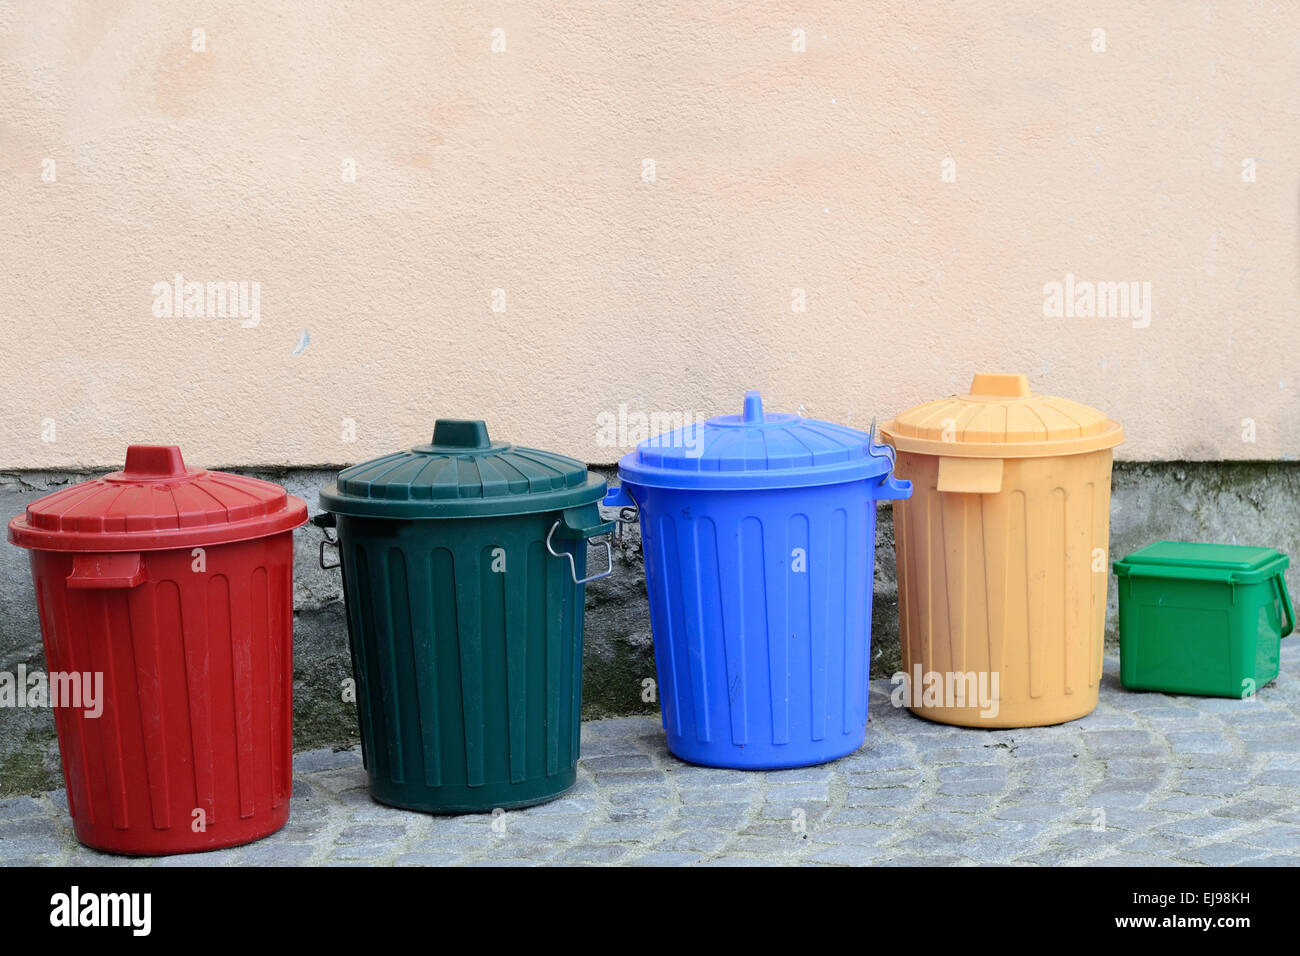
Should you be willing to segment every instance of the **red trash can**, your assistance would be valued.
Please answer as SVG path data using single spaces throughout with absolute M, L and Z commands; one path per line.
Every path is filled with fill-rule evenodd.
M 130 446 L 123 470 L 42 497 L 9 523 L 9 541 L 29 550 L 68 798 L 77 838 L 89 847 L 127 854 L 164 854 L 208 850 L 246 843 L 276 831 L 287 822 L 292 781 L 292 530 L 307 520 L 306 504 L 276 484 L 231 474 L 187 469 L 177 446 Z

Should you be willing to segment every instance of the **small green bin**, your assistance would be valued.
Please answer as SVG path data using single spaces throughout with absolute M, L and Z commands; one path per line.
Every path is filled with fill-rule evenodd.
M 609 574 L 609 566 L 586 578 L 587 540 L 613 529 L 598 513 L 606 482 L 573 458 L 490 440 L 482 421 L 438 420 L 431 443 L 347 468 L 320 492 L 320 525 L 337 527 L 362 746 L 372 797 L 391 806 L 431 812 L 458 813 L 527 806 L 557 797 L 575 783 L 579 744 L 585 582 Z
M 1158 541 L 1113 563 L 1118 580 L 1121 682 L 1128 689 L 1238 698 L 1249 697 L 1279 674 L 1280 641 L 1294 629 L 1294 612 L 1284 577 L 1290 558 L 1275 549 L 1230 545 Z

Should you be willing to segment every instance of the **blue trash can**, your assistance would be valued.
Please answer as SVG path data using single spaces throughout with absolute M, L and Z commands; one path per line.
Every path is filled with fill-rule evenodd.
M 843 757 L 862 745 L 866 725 L 876 500 L 910 497 L 911 484 L 892 477 L 893 451 L 859 430 L 791 414 L 764 414 L 759 393 L 746 393 L 743 414 L 720 416 L 648 439 L 619 462 L 621 485 L 606 496 L 605 505 L 639 508 L 663 722 L 670 751 L 688 762 L 716 767 L 766 769 L 812 765 Z

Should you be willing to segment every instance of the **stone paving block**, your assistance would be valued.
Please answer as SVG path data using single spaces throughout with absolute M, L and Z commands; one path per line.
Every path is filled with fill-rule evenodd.
M 1024 803 L 1001 807 L 996 814 L 996 818 L 1011 820 L 1032 820 L 1040 822 L 1056 822 L 1074 818 L 1078 814 L 1078 809 L 1074 807 L 1068 807 L 1058 804 L 1046 804 Z
M 640 866 L 650 866 L 659 867 L 688 865 L 696 862 L 700 859 L 700 855 L 692 852 L 651 852 L 630 860 L 631 865 Z
M 658 717 L 648 716 L 638 716 L 634 717 L 618 718 L 583 723 L 581 741 L 614 738 L 624 740 L 659 730 L 661 726 Z
M 942 794 L 931 798 L 925 804 L 928 809 L 966 813 L 983 813 L 998 802 L 995 795 L 974 795 L 970 796 L 954 795 L 947 795 Z
M 732 837 L 732 833 L 715 830 L 696 829 L 669 836 L 655 844 L 655 850 L 662 852 L 676 851 L 709 854 L 721 849 Z
M 1076 784 L 1060 785 L 1050 781 L 1038 782 L 1031 786 L 1027 785 L 1021 786 L 1011 790 L 1001 797 L 1003 803 L 1037 802 L 1044 803 L 1052 802 L 1061 803 L 1070 801 L 1072 793 L 1078 788 Z
M 1084 802 L 1092 807 L 1106 809 L 1128 809 L 1141 807 L 1147 802 L 1153 787 L 1149 782 L 1107 781 L 1092 790 Z
M 572 844 L 558 841 L 544 841 L 517 835 L 502 839 L 487 841 L 478 853 L 469 855 L 480 858 L 533 859 L 548 860 L 556 856 Z
M 235 865 L 239 860 L 242 847 L 224 849 L 197 853 L 173 855 L 147 859 L 147 864 L 157 867 L 170 868 L 179 867 L 183 868 L 200 866 L 205 867 L 217 867 Z
M 600 863 L 604 864 L 615 863 L 623 859 L 631 852 L 628 846 L 608 844 L 580 844 L 564 850 L 556 856 L 555 862 L 563 864 L 568 863 L 585 862 Z
M 925 762 L 932 764 L 955 764 L 988 765 L 999 761 L 995 751 L 983 749 L 973 749 L 966 745 L 961 746 L 951 746 L 930 750 L 925 756 Z
M 946 867 L 964 865 L 969 865 L 969 861 L 957 856 L 939 854 L 929 855 L 903 854 L 895 856 L 883 855 L 874 865 L 893 867 Z
M 1280 771 L 1268 771 L 1260 776 L 1257 782 L 1261 785 L 1283 788 L 1289 790 L 1295 790 L 1300 788 L 1300 770 L 1284 770 Z
M 549 802 L 526 808 L 522 810 L 507 811 L 511 813 L 527 813 L 531 815 L 557 815 L 555 816 L 589 814 L 598 806 L 595 799 L 587 797 L 570 797 L 566 796 Z
M 750 855 L 785 859 L 801 848 L 804 841 L 797 839 L 793 834 L 788 838 L 761 837 L 741 835 L 735 837 L 724 846 L 727 853 L 745 856 Z
M 1154 805 L 1152 809 L 1180 813 L 1202 813 L 1211 812 L 1213 808 L 1220 806 L 1223 802 L 1221 797 L 1194 796 L 1188 795 L 1175 795 L 1162 800 Z
M 1018 770 L 1031 774 L 1049 774 L 1055 771 L 1071 770 L 1078 767 L 1078 758 L 1068 754 L 1045 754 L 1034 756 L 1022 756 L 1017 753 L 1013 757 L 1013 766 Z
M 1119 853 L 1107 855 L 1081 864 L 1087 866 L 1112 867 L 1167 867 L 1176 865 L 1173 861 L 1159 857 L 1134 854 Z
M 1231 742 L 1220 732 L 1205 731 L 1187 732 L 1177 731 L 1168 733 L 1166 736 L 1175 753 L 1230 753 L 1233 749 Z
M 853 845 L 869 846 L 881 844 L 898 835 L 897 831 L 888 828 L 875 826 L 853 826 L 838 825 L 810 827 L 808 833 L 810 840 L 816 844 Z
M 583 768 L 592 773 L 597 774 L 608 771 L 646 770 L 654 769 L 650 756 L 646 754 L 622 754 L 618 755 L 583 757 L 580 764 Z
M 846 844 L 818 850 L 807 858 L 807 862 L 848 866 L 861 866 L 870 865 L 878 861 L 886 852 L 883 848 L 871 845 Z
M 1243 775 L 1237 771 L 1196 769 L 1184 771 L 1174 786 L 1174 790 L 1191 795 L 1210 796 L 1232 795 L 1243 789 Z
M 1235 838 L 1239 842 L 1248 845 L 1282 851 L 1295 850 L 1300 850 L 1300 825 L 1284 824 L 1275 826 L 1269 826 L 1261 830 L 1243 833 Z
M 364 789 L 369 785 L 365 773 L 358 770 L 346 770 L 329 773 L 323 773 L 313 776 L 315 786 L 336 793 Z
M 884 807 L 841 807 L 831 811 L 823 822 L 827 824 L 848 825 L 897 826 L 907 816 L 908 810 Z
M 970 835 L 962 831 L 930 829 L 906 837 L 898 841 L 896 845 L 900 848 L 905 850 L 924 853 L 941 851 L 950 852 L 961 847 L 965 843 L 972 839 Z
M 940 785 L 938 793 L 945 796 L 970 795 L 981 795 L 990 796 L 998 794 L 1006 789 L 1006 779 L 987 778 L 985 779 L 973 779 L 945 782 Z
M 1171 833 L 1148 833 L 1135 838 L 1123 840 L 1121 845 L 1124 852 L 1154 855 L 1171 858 L 1189 850 L 1195 841 L 1192 837 Z
M 682 786 L 678 792 L 678 797 L 682 806 L 727 805 L 734 805 L 742 801 L 749 801 L 762 790 L 757 786 L 751 790 L 746 788 L 706 786 Z
M 1157 828 L 1154 832 L 1161 833 L 1178 833 L 1190 836 L 1205 837 L 1217 835 L 1240 826 L 1240 822 L 1233 819 L 1209 816 L 1189 816 L 1176 819 Z
M 377 862 L 395 853 L 395 847 L 376 844 L 363 843 L 361 844 L 337 846 L 329 851 L 329 859 L 345 861 L 360 861 Z
M 1287 808 L 1280 804 L 1262 800 L 1247 798 L 1232 801 L 1216 808 L 1211 811 L 1212 815 L 1230 817 L 1243 820 L 1264 821 L 1279 812 Z
M 462 855 L 454 853 L 423 852 L 405 853 L 392 862 L 394 866 L 409 867 L 438 867 L 455 865 L 463 859 Z
M 1047 848 L 1013 858 L 1012 863 L 1017 864 L 1052 867 L 1070 865 L 1078 865 L 1085 856 L 1075 847 L 1051 846 Z
M 476 867 L 535 867 L 544 865 L 545 861 L 533 859 L 486 858 L 473 861 L 466 865 Z
M 360 752 L 353 750 L 334 751 L 330 749 L 318 749 L 295 754 L 293 761 L 293 770 L 296 775 L 348 768 L 361 768 L 362 760 Z
M 766 792 L 765 796 L 768 801 L 779 803 L 799 804 L 803 802 L 826 802 L 829 798 L 829 783 L 804 783 L 779 786 L 772 786 Z
M 606 822 L 614 823 L 652 821 L 665 821 L 675 814 L 677 808 L 667 805 L 645 807 L 613 807 L 609 810 L 604 818 Z
M 1233 866 L 1250 862 L 1265 854 L 1259 850 L 1232 843 L 1214 843 L 1188 849 L 1173 855 L 1178 859 L 1213 866 Z
M 308 845 L 279 843 L 265 840 L 245 848 L 239 859 L 239 866 L 300 866 L 309 863 L 315 854 L 315 847 Z
M 925 775 L 921 772 L 914 769 L 900 770 L 854 771 L 844 775 L 844 779 L 848 786 L 870 788 L 911 787 L 921 785 L 925 779 Z
M 697 865 L 709 867 L 777 867 L 786 865 L 784 861 L 771 860 L 754 857 L 733 856 L 728 855 L 720 857 L 715 857 L 702 862 Z
M 363 843 L 393 844 L 402 840 L 405 836 L 405 828 L 401 826 L 367 825 L 353 825 L 345 828 L 340 832 L 335 842 L 340 845 L 358 844 Z
M 632 807 L 651 807 L 660 806 L 672 802 L 673 789 L 667 786 L 646 786 L 613 791 L 608 794 L 608 800 L 611 806 L 623 808 Z
M 664 771 L 655 769 L 635 770 L 605 771 L 596 773 L 596 782 L 600 788 L 639 787 L 651 784 L 659 784 L 666 783 L 668 778 Z
M 46 812 L 42 801 L 34 797 L 26 796 L 14 796 L 0 800 L 0 821 L 18 820 L 45 815 Z
M 1088 751 L 1095 756 L 1103 759 L 1112 757 L 1131 758 L 1140 755 L 1161 755 L 1161 749 L 1149 731 L 1131 730 L 1107 730 L 1085 731 L 1083 735 L 1083 741 Z
M 918 799 L 919 795 L 913 788 L 870 788 L 852 787 L 847 790 L 846 804 L 851 807 L 900 807 L 910 805 Z
M 676 821 L 682 825 L 694 826 L 730 828 L 738 827 L 753 814 L 750 803 L 740 804 L 685 805 L 677 808 Z

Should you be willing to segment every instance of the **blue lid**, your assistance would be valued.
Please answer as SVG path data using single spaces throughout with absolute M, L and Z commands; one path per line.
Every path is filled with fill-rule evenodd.
M 880 490 L 876 498 L 910 497 L 911 483 L 892 479 L 893 449 L 873 442 L 872 435 L 844 426 L 787 413 L 765 413 L 758 391 L 748 391 L 741 414 L 719 416 L 647 439 L 619 462 L 620 478 L 628 484 L 670 488 L 736 490 L 798 487 L 874 479 Z

